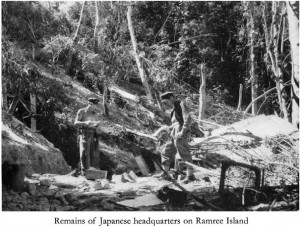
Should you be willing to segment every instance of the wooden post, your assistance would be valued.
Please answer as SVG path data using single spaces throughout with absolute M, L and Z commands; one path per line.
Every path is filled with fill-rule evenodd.
M 35 91 L 33 92 L 31 92 L 30 95 L 30 109 L 32 114 L 31 119 L 31 129 L 34 131 L 36 131 L 37 128 L 36 123 L 36 119 L 34 115 L 36 114 L 36 95 Z
M 206 85 L 206 81 L 205 68 L 204 64 L 201 64 L 200 68 L 201 76 L 201 85 L 199 89 L 199 118 L 197 119 L 202 120 L 205 118 L 205 113 L 206 95 L 206 91 L 205 93 Z M 199 124 L 202 125 L 202 123 Z
M 240 84 L 239 91 L 239 99 L 238 104 L 237 111 L 242 111 L 241 105 L 242 107 L 242 96 L 243 86 L 244 85 Z

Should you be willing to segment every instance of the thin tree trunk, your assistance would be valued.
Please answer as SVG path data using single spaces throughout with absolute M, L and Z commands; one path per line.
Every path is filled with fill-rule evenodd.
M 76 45 L 78 41 L 78 36 L 81 26 L 83 17 L 83 13 L 86 2 L 85 0 L 82 5 L 82 7 L 80 17 L 77 28 L 75 34 L 73 38 L 73 45 Z M 72 60 L 73 52 L 71 48 L 70 49 L 68 54 L 68 58 L 67 63 L 65 69 L 65 73 L 69 75 L 70 75 L 70 69 L 72 64 Z
M 8 106 L 7 101 L 7 90 L 6 83 L 3 79 L 2 82 L 2 110 L 7 110 L 7 104 Z
M 248 10 L 250 11 L 249 14 L 250 14 L 249 23 L 250 29 L 249 27 L 250 50 L 250 69 L 251 87 L 251 100 L 253 101 L 257 98 L 258 90 L 258 82 L 257 76 L 255 70 L 255 61 L 254 42 L 254 34 L 255 30 L 252 12 L 251 13 L 251 9 Z M 252 105 L 252 115 L 256 116 L 258 107 L 257 105 L 257 102 L 253 102 Z
M 156 99 L 158 106 L 161 111 L 165 111 L 164 110 L 161 99 L 159 93 L 155 88 L 154 91 Z
M 32 60 L 35 60 L 35 46 L 36 45 L 32 44 Z
M 242 96 L 243 86 L 244 85 L 240 84 L 239 91 L 239 99 L 238 104 L 237 111 L 241 111 L 242 110 L 241 105 L 242 107 Z
M 287 12 L 289 28 L 289 38 L 291 46 L 292 66 L 292 76 L 291 80 L 292 84 L 292 123 L 299 128 L 299 2 L 297 1 L 288 1 L 286 2 L 287 8 Z
M 277 42 L 278 44 L 277 39 L 279 39 L 280 35 L 275 23 L 277 13 L 278 9 L 277 2 L 273 2 L 272 5 L 272 21 L 270 27 L 270 33 L 268 30 L 267 22 L 265 12 L 267 3 L 264 3 L 263 16 L 264 23 L 263 24 L 265 32 L 265 36 L 267 53 L 271 61 L 272 70 L 275 77 L 274 79 L 276 83 L 277 93 L 279 105 L 284 118 L 288 118 L 287 103 L 285 96 L 281 95 L 285 93 L 284 87 L 284 83 L 282 78 L 283 74 L 282 71 L 278 65 L 279 59 L 279 52 Z
M 98 46 L 98 41 L 97 37 L 99 29 L 100 23 L 100 3 L 99 1 L 95 1 L 96 18 L 95 21 L 94 36 L 93 39 L 94 37 L 94 51 L 97 52 Z
M 204 119 L 205 118 L 205 114 L 206 98 L 206 91 L 205 93 L 206 87 L 206 80 L 205 69 L 205 65 L 203 64 L 202 63 L 200 67 L 201 81 L 201 85 L 199 89 L 199 115 L 198 117 L 199 121 Z M 201 122 L 200 125 L 202 125 Z
M 103 93 L 103 103 L 104 113 L 106 117 L 109 117 L 109 112 L 107 104 L 107 86 L 104 82 Z
M 98 33 L 100 25 L 101 14 L 100 9 L 100 3 L 99 1 L 95 1 L 95 11 L 96 15 L 94 31 L 94 38 L 93 36 L 94 42 L 94 52 L 97 53 L 98 53 Z M 109 112 L 107 102 L 107 89 L 108 91 L 107 83 L 107 79 L 105 76 L 105 79 L 103 83 L 103 107 L 105 116 L 109 117 Z
M 37 127 L 36 122 L 36 116 L 35 118 L 36 110 L 36 94 L 35 92 L 31 92 L 30 95 L 30 110 L 32 115 L 31 116 L 31 130 L 36 131 Z
M 151 104 L 152 102 L 152 98 L 150 86 L 148 80 L 145 75 L 144 72 L 140 59 L 135 35 L 134 31 L 131 16 L 132 12 L 132 8 L 129 4 L 127 14 L 128 26 L 130 34 L 133 47 L 134 56 L 136 61 L 137 66 L 141 80 L 145 88 L 148 99 Z

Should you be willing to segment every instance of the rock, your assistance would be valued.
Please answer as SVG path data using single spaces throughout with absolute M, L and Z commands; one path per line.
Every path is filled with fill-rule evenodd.
M 74 194 L 70 193 L 69 193 L 65 195 L 65 199 L 70 202 L 73 202 L 78 200 L 78 199 Z
M 17 207 L 17 203 L 13 203 L 11 202 L 7 204 L 7 208 L 10 210 L 15 211 Z
M 132 179 L 136 182 L 138 181 L 138 176 L 131 170 L 129 173 L 129 175 L 131 178 Z
M 41 211 L 50 211 L 51 209 L 51 207 L 49 203 L 45 203 L 43 206 L 42 204 Z
M 59 191 L 57 192 L 56 192 L 54 196 L 55 198 L 59 198 L 64 197 L 64 196 L 63 192 Z
M 40 204 L 43 204 L 48 203 L 48 199 L 45 197 L 43 197 L 39 199 Z
M 96 182 L 91 185 L 91 189 L 89 189 L 93 191 L 94 189 L 94 191 L 103 189 L 103 187 L 101 183 L 102 182 Z
M 27 181 L 25 181 L 25 190 L 31 194 L 31 195 L 35 195 L 36 193 L 36 184 L 35 183 L 31 183 Z
M 44 179 L 40 181 L 40 185 L 50 187 L 51 185 L 51 181 L 48 179 Z
M 55 190 L 60 188 L 54 185 L 51 185 L 49 188 L 49 190 Z
M 114 205 L 110 203 L 109 204 L 106 200 L 102 200 L 101 202 L 101 206 L 102 206 L 104 210 L 109 210 L 110 211 L 114 210 Z
M 125 183 L 127 182 L 131 182 L 132 183 L 137 182 L 132 178 L 131 177 L 128 173 L 127 173 L 126 172 L 122 174 L 121 181 Z
M 56 205 L 60 205 L 62 203 L 60 201 L 55 199 L 55 201 L 54 199 L 51 203 L 55 206 Z
M 76 188 L 76 185 L 63 183 L 55 182 L 51 184 L 55 185 L 53 186 L 64 188 L 71 189 Z
M 102 186 L 103 189 L 109 189 L 110 188 L 109 181 L 107 179 L 103 179 L 101 180 L 100 181 L 100 182 Z
M 57 193 L 53 190 L 47 189 L 49 190 L 47 190 L 43 193 L 44 195 L 49 197 L 50 196 L 56 195 L 54 194 Z
M 22 192 L 20 196 L 22 200 L 27 200 L 29 196 L 30 195 L 26 192 Z
M 31 175 L 32 178 L 39 179 L 41 175 L 36 173 L 35 173 Z
M 126 191 L 120 193 L 122 197 L 131 197 L 136 196 L 137 192 L 136 194 L 136 191 L 130 190 Z
M 75 210 L 75 207 L 73 206 L 65 206 L 60 209 L 63 211 L 71 211 Z
M 30 130 L 30 129 L 25 126 L 21 134 L 13 129 L 11 123 L 14 122 L 20 122 L 14 117 L 9 119 L 8 116 L 9 116 L 6 112 L 2 112 L 2 135 L 4 134 L 8 137 L 2 138 L 2 151 L 2 163 L 7 162 L 11 165 L 17 161 L 20 163 L 25 164 L 25 176 L 31 176 L 36 173 L 44 173 L 65 174 L 69 173 L 71 169 L 65 160 L 61 151 L 57 148 L 40 134 Z
M 63 209 L 63 207 L 58 205 L 53 208 L 55 212 L 56 211 L 62 211 Z
M 8 201 L 8 202 L 12 201 L 13 197 L 8 195 L 8 196 L 5 197 L 4 201 Z

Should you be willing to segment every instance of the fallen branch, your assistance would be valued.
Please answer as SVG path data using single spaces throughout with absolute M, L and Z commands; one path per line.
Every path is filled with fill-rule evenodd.
M 199 171 L 201 171 L 202 174 L 207 174 L 212 176 L 216 176 L 219 177 L 219 175 L 214 172 L 212 172 L 212 171 L 198 166 L 186 161 L 183 161 L 181 162 L 189 166 L 190 166 Z
M 121 129 L 127 132 L 132 133 L 139 136 L 149 138 L 155 141 L 158 141 L 158 138 L 151 135 L 136 131 L 125 127 L 118 124 L 115 125 L 121 128 Z
M 222 127 L 224 126 L 210 121 L 204 120 L 200 120 L 198 119 L 195 121 L 200 122 L 201 122 L 209 124 L 220 127 Z
M 288 164 L 284 163 L 276 162 L 270 162 L 267 164 L 279 165 L 286 166 L 294 170 L 299 173 L 299 168 L 297 168 Z
M 109 89 L 114 92 L 115 92 L 121 96 L 125 98 L 133 101 L 138 103 L 139 101 L 140 103 L 140 98 L 137 96 L 129 93 L 115 86 L 110 86 Z

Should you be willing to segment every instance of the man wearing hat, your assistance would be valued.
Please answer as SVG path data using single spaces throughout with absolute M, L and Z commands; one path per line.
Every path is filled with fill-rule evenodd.
M 86 170 L 90 168 L 91 162 L 97 163 L 99 162 L 99 158 L 95 159 L 97 157 L 94 150 L 97 146 L 95 142 L 95 132 L 96 128 L 100 122 L 100 111 L 98 106 L 99 100 L 96 96 L 88 98 L 89 103 L 87 107 L 80 109 L 77 113 L 74 124 L 80 128 L 79 148 L 80 152 L 80 171 L 83 176 Z
M 165 171 L 168 172 L 170 168 L 171 161 L 174 160 L 177 151 L 182 160 L 192 163 L 192 157 L 189 150 L 189 146 L 188 141 L 186 137 L 188 129 L 190 130 L 191 121 L 192 121 L 191 117 L 187 111 L 185 103 L 180 101 L 176 99 L 173 92 L 167 92 L 161 95 L 161 99 L 167 104 L 174 107 L 171 113 L 171 119 L 172 125 L 168 129 L 170 133 L 171 138 L 168 142 L 163 149 L 161 154 L 162 158 L 162 166 Z M 193 174 L 193 168 L 188 165 L 187 170 L 185 181 L 183 182 L 187 183 L 196 179 Z M 153 135 L 155 136 L 159 134 L 160 130 L 159 130 Z M 160 177 L 165 177 L 164 173 L 161 173 Z

